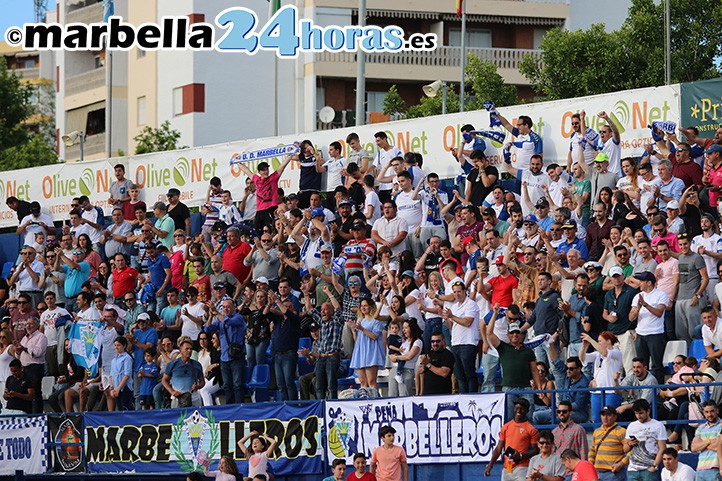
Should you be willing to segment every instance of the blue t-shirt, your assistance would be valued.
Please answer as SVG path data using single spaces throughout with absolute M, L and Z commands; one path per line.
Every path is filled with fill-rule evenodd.
M 140 395 L 152 395 L 155 387 L 157 383 L 158 373 L 159 372 L 158 365 L 154 362 L 150 363 L 146 362 L 140 367 L 139 371 L 153 376 L 154 377 L 146 377 L 144 376 L 141 380 L 140 391 Z
M 189 359 L 188 363 L 184 363 L 180 357 L 178 357 L 170 362 L 167 366 L 164 374 L 169 376 L 173 388 L 182 393 L 191 392 L 193 385 L 198 383 L 203 377 L 203 372 L 202 367 L 198 361 Z
M 83 261 L 79 263 L 80 269 L 73 269 L 69 266 L 65 264 L 61 266 L 66 275 L 64 286 L 65 296 L 68 298 L 74 298 L 81 292 L 83 283 L 89 280 L 90 272 L 91 270 L 88 262 Z
M 137 329 L 132 332 L 138 342 L 142 344 L 150 343 L 154 346 L 156 346 L 158 342 L 158 335 L 156 330 L 149 327 L 144 331 Z M 141 366 L 145 363 L 144 354 L 144 350 L 135 345 L 134 344 L 133 365 L 133 372 L 137 375 Z
M 157 289 L 159 289 L 165 281 L 166 277 L 165 269 L 170 269 L 171 265 L 169 259 L 165 255 L 159 254 L 155 260 L 148 259 L 148 270 L 150 273 L 152 285 Z
M 177 317 L 177 312 L 183 307 L 179 304 L 173 307 L 167 306 L 161 310 L 160 317 L 166 327 L 175 325 Z

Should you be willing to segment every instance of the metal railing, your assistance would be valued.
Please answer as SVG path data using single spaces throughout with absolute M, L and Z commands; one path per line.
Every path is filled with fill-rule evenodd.
M 411 65 L 437 67 L 461 67 L 461 47 L 441 46 L 433 51 L 403 51 L 395 53 L 366 53 L 366 62 L 373 64 L 402 65 Z M 531 49 L 483 48 L 466 48 L 467 52 L 476 55 L 483 61 L 494 63 L 498 68 L 518 70 L 520 63 L 526 54 L 537 56 L 541 55 L 541 50 Z M 323 62 L 356 63 L 356 53 L 350 52 L 321 52 L 316 54 L 316 62 Z
M 65 81 L 65 95 L 68 96 L 88 91 L 97 88 L 105 86 L 105 68 L 98 68 L 73 76 L 67 77 Z

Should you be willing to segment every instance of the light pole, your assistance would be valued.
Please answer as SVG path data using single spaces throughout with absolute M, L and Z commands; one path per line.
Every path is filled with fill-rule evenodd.
M 61 139 L 65 145 L 65 146 L 69 147 L 73 145 L 77 142 L 79 142 L 80 150 L 80 162 L 84 161 L 84 141 L 85 133 L 82 131 L 74 131 L 62 136 Z

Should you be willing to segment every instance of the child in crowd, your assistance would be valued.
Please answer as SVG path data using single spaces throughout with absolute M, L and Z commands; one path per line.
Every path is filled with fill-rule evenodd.
M 353 458 L 353 463 L 355 470 L 350 474 L 346 477 L 346 481 L 377 481 L 374 475 L 367 471 L 367 461 L 366 457 L 364 453 L 356 453 Z
M 248 460 L 248 476 L 244 478 L 244 481 L 252 481 L 256 475 L 261 474 L 267 476 L 268 459 L 272 456 L 276 446 L 276 440 L 269 437 L 266 433 L 260 434 L 254 430 L 239 441 L 238 446 Z M 250 450 L 246 447 L 245 442 L 251 439 Z M 269 445 L 266 447 L 266 442 Z
M 142 364 L 138 372 L 138 376 L 141 380 L 140 391 L 140 403 L 143 410 L 155 409 L 155 405 L 153 395 L 153 391 L 158 381 L 159 369 L 156 360 L 157 350 L 151 346 L 146 349 L 144 353 L 145 364 Z
M 400 323 L 397 321 L 391 321 L 388 326 L 388 334 L 387 338 L 388 354 L 403 355 L 403 350 L 401 347 L 403 340 L 399 334 L 400 330 Z M 405 361 L 401 360 L 396 362 L 396 372 L 401 373 L 404 368 Z
M 408 467 L 406 454 L 403 448 L 394 444 L 396 430 L 390 426 L 384 426 L 379 429 L 379 435 L 383 444 L 375 449 L 374 449 L 371 460 L 371 464 L 370 473 L 375 476 L 378 481 L 408 481 Z
M 345 479 L 346 469 L 346 463 L 345 459 L 335 459 L 332 463 L 332 475 L 327 477 L 322 480 L 324 481 L 342 481 Z
M 209 471 L 207 466 L 204 466 L 204 476 L 216 478 L 217 481 L 237 481 L 237 476 L 239 472 L 236 462 L 231 456 L 225 455 L 220 459 L 217 471 Z

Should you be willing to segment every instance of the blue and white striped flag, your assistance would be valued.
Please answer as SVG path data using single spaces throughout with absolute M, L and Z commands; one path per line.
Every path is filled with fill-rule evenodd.
M 506 137 L 506 132 L 494 131 L 489 131 L 475 130 L 470 132 L 490 139 L 499 143 L 503 143 Z
M 103 0 L 103 14 L 104 22 L 107 23 L 110 17 L 114 15 L 114 0 Z
M 291 144 L 252 151 L 233 155 L 230 161 L 231 165 L 259 160 L 296 154 L 300 152 L 300 144 L 297 142 Z
M 103 327 L 102 323 L 80 320 L 73 323 L 68 334 L 69 348 L 78 366 L 82 367 L 89 371 L 89 379 L 95 377 L 98 371 L 98 363 L 102 342 L 101 331 Z

